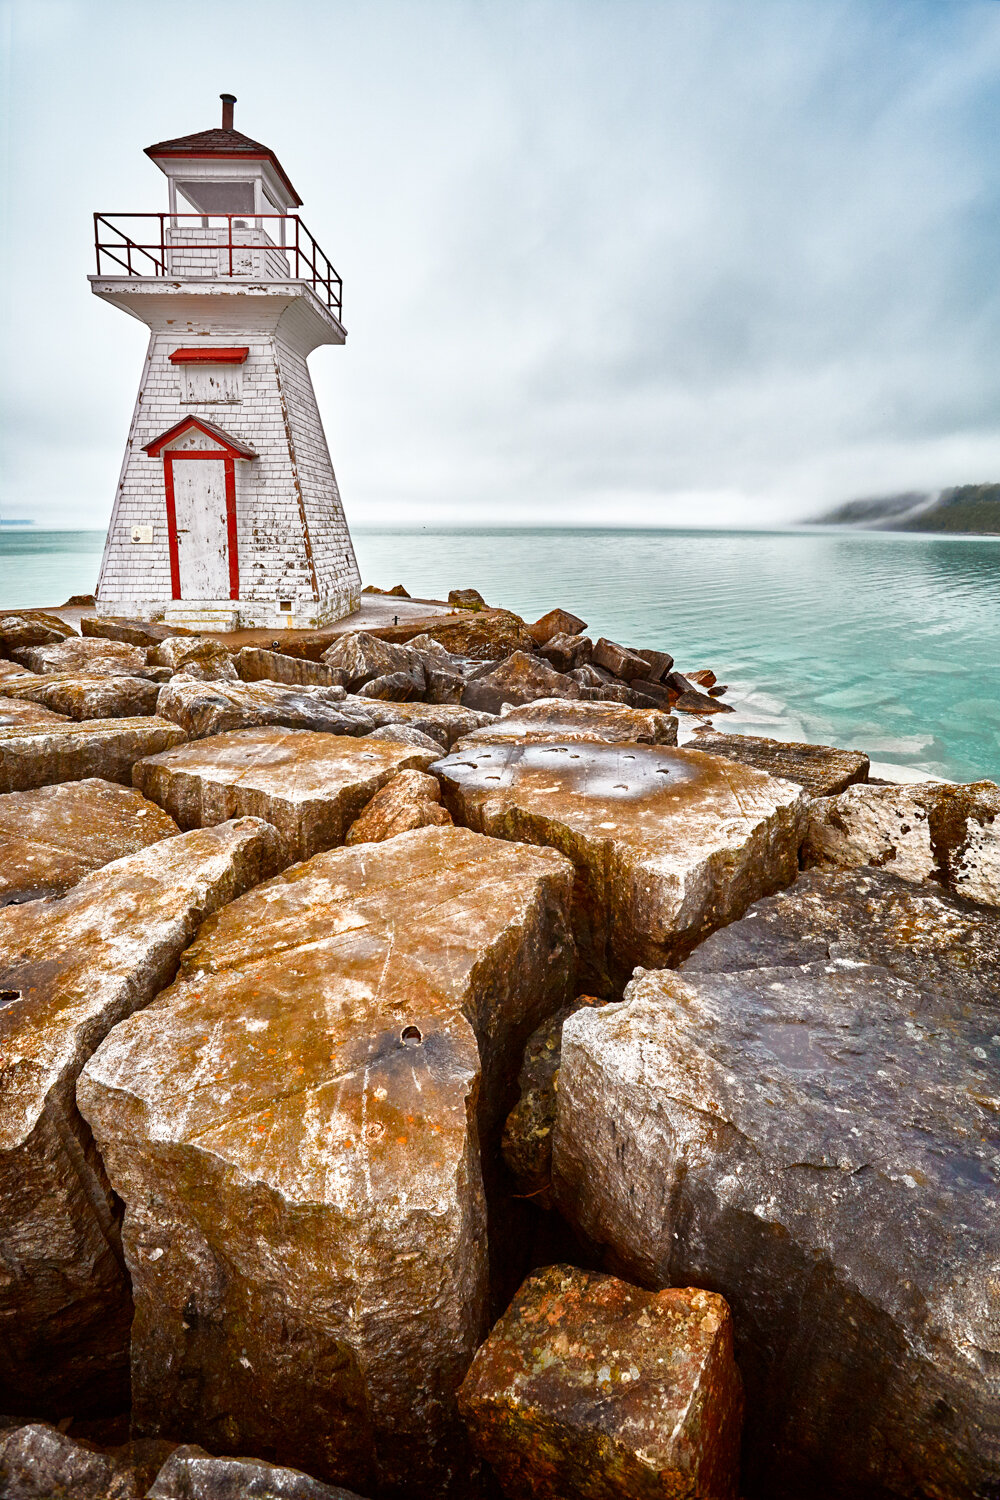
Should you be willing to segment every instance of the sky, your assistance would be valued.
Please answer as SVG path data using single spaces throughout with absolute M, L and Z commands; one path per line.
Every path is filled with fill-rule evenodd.
M 310 363 L 349 520 L 359 525 L 768 525 L 806 518 L 843 499 L 1000 479 L 1000 6 L 997 0 L 288 0 L 172 0 L 168 6 L 112 0 L 0 0 L 3 153 L 0 159 L 0 378 L 3 384 L 0 514 L 54 527 L 106 526 L 145 350 L 145 327 L 91 295 L 93 212 L 164 209 L 165 181 L 142 147 L 218 123 L 220 91 L 237 94 L 236 126 L 274 149 L 304 199 L 303 218 L 344 277 L 347 346 L 317 349 Z

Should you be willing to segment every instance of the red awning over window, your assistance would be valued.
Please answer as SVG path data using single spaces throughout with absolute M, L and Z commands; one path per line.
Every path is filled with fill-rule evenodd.
M 175 349 L 169 356 L 169 361 L 176 364 L 201 363 L 230 364 L 241 364 L 246 361 L 249 351 L 248 347 L 197 347 Z

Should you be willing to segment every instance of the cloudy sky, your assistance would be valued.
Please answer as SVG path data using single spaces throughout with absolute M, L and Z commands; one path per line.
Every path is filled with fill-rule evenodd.
M 236 127 L 275 148 L 305 201 L 303 217 L 344 276 L 347 348 L 317 350 L 311 365 L 341 486 L 353 523 L 759 524 L 802 516 L 842 498 L 1000 477 L 1000 2 L 986 0 L 296 0 L 152 4 L 107 0 L 3 0 L 3 51 L 3 512 L 51 525 L 106 525 L 145 345 L 144 327 L 91 296 L 92 211 L 165 208 L 165 180 L 141 152 L 149 142 L 216 124 L 221 90 L 237 93 Z

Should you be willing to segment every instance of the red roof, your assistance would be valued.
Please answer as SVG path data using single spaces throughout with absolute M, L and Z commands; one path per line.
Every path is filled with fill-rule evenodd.
M 301 206 L 302 202 L 275 154 L 271 149 L 233 129 L 216 128 L 155 144 L 145 148 L 145 154 L 154 160 L 161 158 L 202 158 L 209 157 L 239 160 L 266 160 L 271 164 L 287 190 L 295 207 Z
M 256 459 L 258 455 L 254 449 L 226 432 L 214 423 L 189 413 L 156 438 L 143 446 L 143 450 L 151 457 L 158 457 L 166 444 L 180 436 L 186 431 L 193 428 L 223 445 L 232 457 L 251 460 Z

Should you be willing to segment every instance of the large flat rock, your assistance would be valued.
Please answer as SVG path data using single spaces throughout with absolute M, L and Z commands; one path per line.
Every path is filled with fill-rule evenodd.
M 53 643 L 25 646 L 11 652 L 15 659 L 36 673 L 73 673 L 79 675 L 133 675 L 147 667 L 145 649 L 122 642 L 97 639 L 86 639 L 71 634 L 67 639 Z
M 496 715 L 449 703 L 389 702 L 350 696 L 346 704 L 363 712 L 371 721 L 375 729 L 396 726 L 407 726 L 426 734 L 448 751 L 462 737 L 492 724 Z
M 157 713 L 181 726 L 188 738 L 199 739 L 245 728 L 266 726 L 311 730 L 335 734 L 364 734 L 375 728 L 377 719 L 358 706 L 359 700 L 346 703 L 343 687 L 290 687 L 271 682 L 204 681 L 180 675 L 161 688 L 157 702 Z
M 732 1308 L 748 1401 L 744 1493 L 753 1497 L 979 1497 L 1000 1485 L 1000 1410 L 991 1374 L 1000 1351 L 1000 1131 L 995 1006 L 928 1009 L 923 993 L 885 968 L 843 957 L 829 962 L 728 973 L 639 972 L 620 1005 L 579 1012 L 564 1024 L 552 1172 L 556 1199 L 572 1221 L 630 1275 L 652 1286 L 698 1284 L 721 1291 Z
M 497 720 L 463 739 L 462 746 L 487 742 L 547 740 L 566 741 L 572 739 L 594 740 L 617 744 L 640 743 L 675 745 L 677 740 L 677 719 L 662 711 L 637 708 L 618 703 L 563 700 L 549 698 L 518 706 L 506 705 Z
M 528 1278 L 477 1354 L 460 1392 L 460 1406 L 478 1451 L 488 1460 L 508 1500 L 566 1500 L 566 1496 L 605 1500 L 737 1500 L 743 1388 L 733 1355 L 732 1319 L 722 1296 L 692 1287 L 653 1292 L 568 1265 L 550 1265 Z
M 212 1448 L 261 1453 L 330 1481 L 412 1496 L 475 1495 L 454 1404 L 454 1393 L 486 1328 L 487 1238 L 479 1143 L 495 1141 L 526 1035 L 567 996 L 573 957 L 567 914 L 573 869 L 555 853 L 485 839 L 460 828 L 425 828 L 388 841 L 320 854 L 234 903 L 207 923 L 185 956 L 178 979 L 148 1010 L 119 1025 L 87 1067 L 77 1093 L 125 1211 L 123 1242 L 136 1302 L 132 1371 L 133 1412 L 140 1431 L 170 1433 Z
M 935 884 L 915 884 L 881 870 L 865 868 L 854 870 L 813 871 L 800 875 L 792 886 L 753 905 L 743 918 L 709 936 L 680 967 L 684 973 L 734 972 L 842 959 L 883 966 L 921 990 L 925 1006 L 951 1013 L 968 1005 L 1000 1007 L 1000 914 L 952 897 Z
M 285 685 L 306 686 L 345 686 L 345 674 L 321 662 L 315 662 L 303 657 L 297 657 L 259 647 L 243 647 L 235 658 L 239 677 L 246 682 L 266 681 Z
M 147 678 L 119 675 L 94 677 L 68 673 L 31 674 L 22 679 L 14 679 L 8 684 L 10 697 L 42 706 L 76 720 L 103 718 L 120 718 L 155 714 L 160 686 Z
M 303 859 L 343 842 L 345 833 L 377 791 L 401 769 L 425 770 L 435 760 L 432 752 L 387 741 L 273 728 L 246 729 L 191 742 L 138 763 L 133 770 L 134 784 L 141 792 L 166 810 L 182 828 L 204 827 L 244 815 L 265 818 L 280 831 L 290 860 Z
M 773 776 L 788 779 L 802 786 L 813 796 L 821 797 L 839 794 L 852 784 L 866 781 L 870 766 L 869 757 L 861 752 L 814 744 L 781 741 L 750 735 L 711 732 L 698 735 L 694 743 L 699 750 L 756 767 Z
M 182 729 L 167 720 L 154 716 L 148 718 L 103 720 L 0 727 L 0 793 L 25 790 L 55 783 L 95 777 L 130 784 L 134 762 L 179 744 L 186 738 Z
M 119 1405 L 128 1388 L 127 1351 L 131 1304 L 119 1240 L 119 1210 L 90 1137 L 74 1106 L 74 1084 L 83 1064 L 114 1024 L 145 1004 L 173 978 L 178 961 L 204 916 L 274 870 L 279 854 L 275 830 L 256 820 L 168 838 L 86 876 L 66 895 L 0 910 L 0 1392 L 0 1410 L 56 1416 Z
M 173 819 L 133 789 L 97 778 L 0 795 L 0 906 L 62 894 L 91 871 L 179 832 Z
M 678 961 L 708 932 L 742 914 L 750 902 L 790 881 L 796 872 L 803 796 L 798 788 L 741 765 L 666 746 L 551 739 L 547 742 L 480 745 L 454 753 L 433 767 L 442 782 L 445 801 L 456 821 L 493 836 L 556 847 L 570 858 L 578 870 L 574 920 L 588 985 L 605 995 L 624 983 L 637 963 L 658 966 Z
M 4 696 L 0 696 L 0 727 L 8 728 L 13 727 L 40 725 L 69 722 L 68 716 L 53 712 L 37 703 Z

